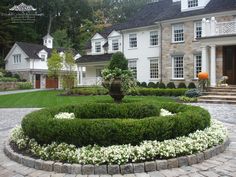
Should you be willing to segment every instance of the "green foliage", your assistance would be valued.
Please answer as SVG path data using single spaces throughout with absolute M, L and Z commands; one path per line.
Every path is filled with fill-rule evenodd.
M 195 83 L 191 82 L 192 83 L 189 83 L 188 87 L 189 89 L 193 89 L 197 87 L 196 86 Z
M 17 82 L 17 79 L 12 77 L 0 77 L 0 82 Z
M 147 87 L 147 83 L 146 82 L 142 82 L 141 84 L 141 88 L 142 87 L 146 88 Z
M 108 94 L 108 90 L 102 87 L 77 87 L 79 88 L 74 88 L 71 90 L 71 94 L 76 95 L 106 95 Z
M 178 88 L 187 88 L 186 84 L 182 82 L 180 84 L 179 82 Z
M 167 84 L 167 88 L 171 88 L 172 89 L 176 88 L 175 84 L 173 83 L 175 82 L 170 82 Z
M 184 95 L 187 89 L 169 89 L 153 88 L 134 88 L 136 89 L 131 89 L 129 93 L 129 95 L 138 96 L 136 95 L 143 96 L 173 96 L 177 97 L 175 96 L 180 96 Z
M 190 97 L 188 98 L 193 98 L 201 96 L 201 92 L 197 89 L 190 89 L 192 90 L 188 90 L 185 92 L 185 96 Z
M 160 83 L 159 84 L 159 88 L 165 89 L 166 87 L 166 85 L 162 82 Z
M 53 142 L 61 143 L 62 142 L 79 146 L 83 146 L 97 144 L 97 145 L 106 146 L 120 144 L 130 144 L 134 145 L 138 144 L 144 140 L 154 140 L 161 141 L 178 137 L 179 136 L 185 136 L 198 130 L 202 130 L 210 125 L 210 116 L 207 111 L 199 107 L 195 107 L 179 104 L 163 103 L 165 104 L 141 104 L 134 103 L 130 104 L 96 104 L 76 105 L 40 110 L 27 115 L 22 122 L 22 128 L 26 135 L 34 139 L 41 144 L 49 144 Z M 75 113 L 77 119 L 69 120 L 53 119 L 54 115 L 60 112 L 71 112 Z M 161 107 L 176 114 L 172 116 L 158 117 Z
M 108 69 L 113 70 L 116 68 L 118 68 L 122 70 L 128 70 L 128 60 L 127 60 L 122 52 L 118 52 L 114 54 L 113 54 L 110 62 L 108 66 Z
M 17 88 L 22 90 L 25 89 L 32 89 L 33 87 L 31 82 L 18 82 L 17 84 Z
M 157 85 L 153 82 L 149 82 L 148 84 L 148 88 L 155 88 L 156 86 Z
M 55 48 L 63 47 L 66 48 L 71 48 L 72 46 L 72 44 L 70 38 L 68 36 L 67 31 L 66 29 L 62 29 L 62 30 L 59 29 L 55 31 L 52 35 L 54 39 L 53 44 Z
M 187 103 L 197 102 L 197 98 L 196 97 L 192 97 L 183 96 L 179 97 L 179 100 Z
M 48 69 L 48 73 L 49 77 L 56 78 L 60 75 L 60 72 L 63 66 L 62 63 L 62 59 L 59 54 L 58 54 L 56 50 L 53 50 L 50 57 L 48 58 L 47 63 Z

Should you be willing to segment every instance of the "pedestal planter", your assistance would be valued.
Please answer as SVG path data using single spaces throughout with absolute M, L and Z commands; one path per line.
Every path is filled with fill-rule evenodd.
M 113 80 L 113 81 L 110 86 L 109 95 L 113 98 L 116 103 L 120 103 L 125 96 L 124 92 L 122 90 L 122 83 L 121 79 L 117 79 Z M 108 81 L 103 81 L 105 82 L 102 84 L 106 85 L 110 83 Z

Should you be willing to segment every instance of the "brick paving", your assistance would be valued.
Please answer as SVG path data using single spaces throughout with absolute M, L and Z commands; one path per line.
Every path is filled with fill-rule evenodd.
M 64 174 L 52 172 L 47 172 L 34 169 L 23 166 L 17 163 L 10 160 L 4 155 L 3 150 L 3 143 L 7 138 L 11 129 L 17 124 L 19 124 L 23 116 L 28 113 L 37 109 L 0 109 L 0 177 L 236 177 L 236 105 L 215 105 L 206 104 L 200 103 L 202 104 L 193 104 L 198 105 L 208 109 L 212 116 L 213 117 L 221 121 L 226 125 L 229 130 L 231 143 L 225 152 L 214 157 L 201 163 L 190 166 L 186 166 L 179 168 L 170 169 L 147 173 L 140 173 L 125 175 L 85 175 L 78 175 Z

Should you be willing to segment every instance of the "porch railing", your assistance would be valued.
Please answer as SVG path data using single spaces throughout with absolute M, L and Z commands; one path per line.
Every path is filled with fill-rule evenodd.
M 217 22 L 216 25 L 216 35 L 221 35 L 232 34 L 236 34 L 236 21 L 231 21 L 227 22 Z
M 83 77 L 82 85 L 90 86 L 91 85 L 101 85 L 102 83 L 102 78 L 100 77 L 85 77 L 84 79 Z

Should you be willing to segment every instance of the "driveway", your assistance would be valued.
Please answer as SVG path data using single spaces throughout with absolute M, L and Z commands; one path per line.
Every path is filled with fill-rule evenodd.
M 198 104 L 194 104 L 202 107 L 209 110 L 212 116 L 213 117 L 221 121 L 226 125 L 229 130 L 231 143 L 228 149 L 223 153 L 210 159 L 203 162 L 204 163 L 196 164 L 191 166 L 159 171 L 150 173 L 146 173 L 126 175 L 114 175 L 113 177 L 205 177 L 221 177 L 225 176 L 230 177 L 236 177 L 236 106 L 232 105 L 220 105 Z M 0 177 L 21 177 L 25 176 L 30 177 L 48 177 L 52 176 L 59 177 L 75 177 L 76 175 L 61 174 L 57 174 L 53 172 L 48 172 L 37 170 L 23 166 L 17 163 L 10 160 L 4 155 L 3 150 L 3 143 L 7 138 L 11 129 L 16 125 L 20 123 L 23 116 L 37 109 L 0 109 Z M 77 177 L 111 177 L 113 176 L 107 175 L 91 175 L 87 176 L 77 175 Z

